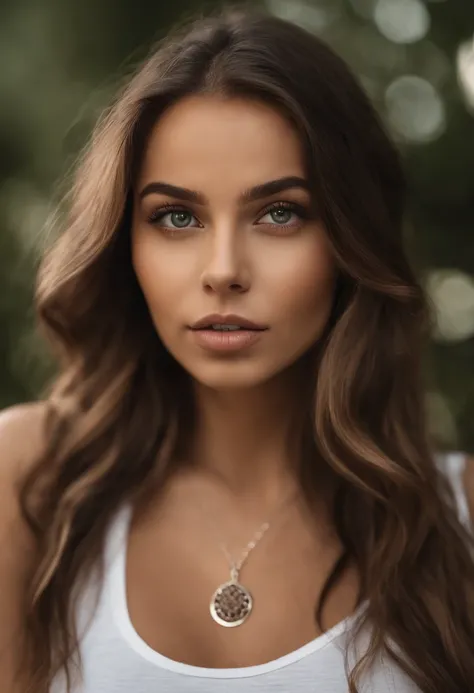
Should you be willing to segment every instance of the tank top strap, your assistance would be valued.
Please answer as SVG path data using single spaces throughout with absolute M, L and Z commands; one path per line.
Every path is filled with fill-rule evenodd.
M 460 522 L 472 531 L 472 527 L 464 480 L 464 474 L 466 467 L 467 457 L 466 453 L 459 451 L 452 451 L 442 455 L 438 465 L 446 475 L 452 487 L 457 505 Z
M 97 609 L 109 595 L 117 575 L 121 576 L 125 558 L 129 528 L 133 509 L 128 505 L 124 505 L 118 509 L 110 519 L 105 536 L 103 574 L 99 569 L 98 565 L 94 567 L 87 579 L 87 585 L 80 597 L 77 614 L 78 631 L 83 638 L 93 622 L 97 613 Z
M 107 534 L 105 550 L 105 560 L 109 570 L 118 563 L 122 562 L 127 550 L 128 536 L 133 513 L 131 504 L 125 504 L 119 508 L 111 519 Z

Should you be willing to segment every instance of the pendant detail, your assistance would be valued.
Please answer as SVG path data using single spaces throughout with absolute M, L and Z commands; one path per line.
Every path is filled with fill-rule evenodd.
M 210 603 L 210 612 L 213 619 L 219 624 L 225 627 L 234 627 L 240 625 L 245 621 L 252 611 L 253 601 L 250 593 L 236 580 L 232 579 L 218 587 L 213 596 Z

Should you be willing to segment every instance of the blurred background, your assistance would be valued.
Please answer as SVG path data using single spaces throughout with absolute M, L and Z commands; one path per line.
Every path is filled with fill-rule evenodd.
M 436 320 L 426 364 L 429 385 L 427 393 L 430 428 L 440 449 L 474 451 L 474 0 L 268 0 L 264 3 L 274 14 L 301 25 L 325 39 L 349 62 L 381 113 L 404 155 L 411 188 L 407 240 L 410 256 L 431 299 Z M 0 15 L 0 408 L 37 397 L 51 368 L 43 345 L 34 331 L 33 288 L 36 266 L 44 240 L 44 225 L 57 200 L 61 182 L 69 172 L 101 109 L 107 105 L 122 77 L 147 54 L 149 47 L 175 24 L 224 3 L 195 0 L 40 0 L 1 0 Z

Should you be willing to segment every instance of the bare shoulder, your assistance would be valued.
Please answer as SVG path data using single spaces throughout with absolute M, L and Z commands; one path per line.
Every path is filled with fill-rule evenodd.
M 3 452 L 5 446 L 11 447 L 13 453 L 23 455 L 28 449 L 32 449 L 38 445 L 43 437 L 43 430 L 46 416 L 47 406 L 45 402 L 41 401 L 15 405 L 0 411 L 0 443 Z
M 22 526 L 22 518 L 19 505 L 18 491 L 22 481 L 28 472 L 40 458 L 45 445 L 46 439 L 44 432 L 47 408 L 44 402 L 17 405 L 0 411 L 0 540 L 2 549 L 9 540 L 10 533 L 13 527 L 21 532 Z
M 13 483 L 31 466 L 41 453 L 45 443 L 44 427 L 47 409 L 45 402 L 34 402 L 14 406 L 0 411 L 0 476 L 4 484 L 9 478 Z
M 30 403 L 11 407 L 0 412 L 0 678 L 2 682 L 2 690 L 17 691 L 14 673 L 19 654 L 19 636 L 24 625 L 23 605 L 35 555 L 35 543 L 33 537 L 21 512 L 18 494 L 18 488 L 24 475 L 34 464 L 41 454 L 45 441 L 43 430 L 47 405 L 43 403 Z

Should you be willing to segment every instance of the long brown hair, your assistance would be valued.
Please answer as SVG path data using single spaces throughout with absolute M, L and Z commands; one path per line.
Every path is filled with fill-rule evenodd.
M 314 614 L 322 631 L 321 614 L 327 595 L 352 560 L 362 579 L 359 603 L 368 600 L 356 632 L 367 622 L 371 627 L 370 648 L 349 675 L 351 693 L 355 693 L 362 674 L 378 653 L 392 656 L 424 693 L 463 693 L 474 688 L 474 567 L 470 536 L 457 519 L 452 491 L 435 467 L 432 444 L 427 435 L 421 362 L 431 323 L 428 301 L 406 257 L 403 240 L 406 187 L 399 158 L 372 105 L 343 61 L 313 35 L 264 11 L 238 6 L 186 23 L 161 42 L 105 112 L 81 158 L 70 194 L 63 229 L 41 263 L 37 289 L 37 309 L 40 325 L 58 358 L 59 373 L 47 392 L 46 450 L 22 486 L 21 509 L 37 538 L 39 551 L 28 607 L 25 649 L 34 692 L 44 692 L 60 669 L 69 677 L 78 644 L 75 603 L 91 567 L 100 565 L 107 525 L 121 504 L 137 499 L 150 482 L 158 489 L 173 471 L 173 452 L 183 433 L 182 414 L 186 394 L 184 374 L 159 340 L 131 265 L 130 242 L 131 190 L 151 126 L 167 107 L 193 92 L 261 99 L 279 109 L 298 129 L 306 153 L 308 174 L 339 270 L 333 310 L 313 364 L 314 394 L 307 432 L 316 457 L 325 460 L 339 481 L 333 507 L 333 522 L 344 548 L 326 583 Z M 305 489 L 316 486 L 315 463 L 303 467 Z

